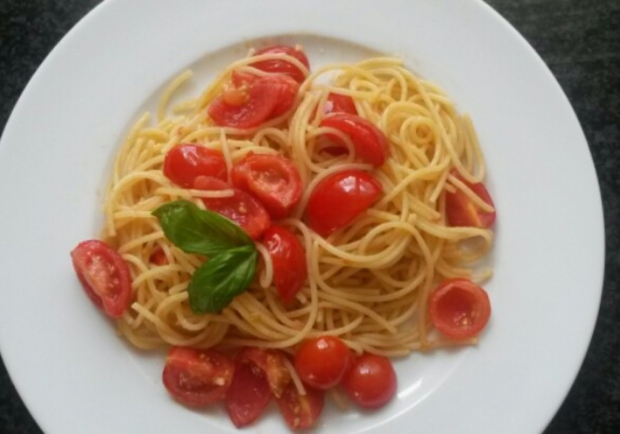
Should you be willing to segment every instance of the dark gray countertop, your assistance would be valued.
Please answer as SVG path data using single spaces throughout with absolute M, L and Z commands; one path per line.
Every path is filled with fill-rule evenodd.
M 597 169 L 604 203 L 607 247 L 605 282 L 601 307 L 592 342 L 582 368 L 566 400 L 545 432 L 549 434 L 563 433 L 620 433 L 620 254 L 620 97 L 620 0 L 487 0 L 490 4 L 518 29 L 539 53 L 552 70 L 572 103 L 585 131 Z M 97 4 L 100 0 L 0 0 L 0 124 L 3 128 L 16 101 L 33 73 L 54 46 L 72 26 Z M 41 432 L 23 404 L 4 368 L 0 362 L 0 434 L 32 434 Z

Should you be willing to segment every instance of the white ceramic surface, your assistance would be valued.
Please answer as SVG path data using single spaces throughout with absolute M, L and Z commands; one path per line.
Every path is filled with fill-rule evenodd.
M 112 326 L 83 295 L 71 267 L 69 252 L 78 241 L 95 236 L 101 223 L 100 193 L 119 142 L 142 110 L 151 109 L 165 82 L 189 66 L 197 72 L 190 91 L 196 93 L 223 65 L 244 54 L 248 46 L 261 39 L 303 43 L 314 66 L 334 61 L 362 59 L 374 50 L 402 56 L 414 71 L 444 87 L 461 108 L 471 114 L 478 130 L 489 168 L 488 184 L 498 209 L 497 239 L 492 258 L 496 274 L 487 286 L 493 305 L 493 318 L 478 347 L 413 355 L 396 363 L 399 382 L 398 397 L 387 407 L 374 413 L 338 412 L 330 402 L 317 431 L 325 433 L 389 432 L 444 433 L 532 433 L 542 431 L 562 401 L 578 371 L 590 339 L 599 306 L 604 264 L 604 235 L 601 203 L 596 176 L 585 138 L 568 101 L 546 66 L 514 29 L 479 0 L 233 1 L 108 0 L 83 19 L 51 53 L 23 92 L 0 142 L 0 350 L 19 392 L 43 430 L 48 434 L 171 433 L 195 434 L 235 432 L 223 411 L 194 412 L 172 402 L 160 383 L 163 353 L 137 353 L 116 336 Z M 287 431 L 274 409 L 261 422 L 243 432 L 270 433 Z

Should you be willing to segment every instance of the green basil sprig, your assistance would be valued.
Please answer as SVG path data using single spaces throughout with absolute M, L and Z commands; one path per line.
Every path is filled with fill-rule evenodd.
M 189 201 L 179 200 L 162 205 L 151 213 L 158 219 L 166 237 L 176 246 L 185 252 L 204 255 L 210 258 L 196 270 L 191 279 L 188 288 L 190 307 L 194 313 L 217 313 L 230 304 L 234 297 L 245 291 L 255 277 L 257 259 L 258 255 L 254 244 L 245 231 L 239 226 L 217 213 L 199 208 Z

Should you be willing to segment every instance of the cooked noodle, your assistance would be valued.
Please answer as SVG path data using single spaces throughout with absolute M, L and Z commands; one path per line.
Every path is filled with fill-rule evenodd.
M 492 233 L 487 229 L 447 227 L 445 216 L 445 191 L 461 190 L 484 211 L 493 210 L 450 171 L 455 171 L 469 182 L 481 182 L 485 175 L 484 161 L 471 120 L 457 112 L 453 104 L 438 87 L 411 74 L 397 58 L 372 58 L 356 64 L 328 65 L 311 74 L 301 87 L 294 110 L 249 131 L 213 125 L 204 108 L 216 97 L 234 69 L 261 75 L 267 74 L 247 65 L 258 60 L 284 58 L 306 72 L 303 64 L 291 57 L 273 54 L 244 59 L 228 66 L 200 97 L 168 108 L 172 96 L 191 75 L 188 71 L 176 79 L 164 93 L 155 125 L 147 114 L 136 123 L 117 155 L 104 207 L 106 220 L 103 237 L 119 251 L 130 266 L 133 278 L 133 304 L 118 321 L 119 331 L 137 347 L 148 349 L 164 345 L 235 348 L 244 345 L 289 350 L 308 337 L 328 334 L 340 336 L 351 349 L 392 356 L 448 344 L 431 333 L 425 307 L 430 289 L 442 279 L 463 276 L 480 281 L 490 276 L 490 270 L 472 276 L 472 264 L 485 256 L 492 243 Z M 232 190 L 210 192 L 178 188 L 161 172 L 165 155 L 174 145 L 192 142 L 222 151 L 228 168 L 248 153 L 281 153 L 296 163 L 304 184 L 304 194 L 292 217 L 280 222 L 297 234 L 305 249 L 309 278 L 293 303 L 287 306 L 281 303 L 273 284 L 273 267 L 265 247 L 258 243 L 259 265 L 256 282 L 219 314 L 195 315 L 190 308 L 186 289 L 191 276 L 205 258 L 183 252 L 166 239 L 152 211 L 167 202 L 179 199 L 192 200 L 198 207 L 205 208 L 199 197 L 230 197 Z M 386 164 L 372 171 L 383 186 L 383 197 L 349 226 L 324 239 L 308 228 L 302 216 L 311 191 L 320 180 L 336 172 L 353 168 L 371 171 L 373 167 L 355 161 L 353 152 L 335 157 L 323 151 L 323 133 L 338 134 L 352 151 L 352 145 L 347 136 L 333 129 L 319 127 L 323 104 L 330 92 L 352 96 L 359 114 L 379 126 L 389 139 L 390 151 Z M 169 262 L 165 265 L 155 265 L 148 259 L 161 248 Z

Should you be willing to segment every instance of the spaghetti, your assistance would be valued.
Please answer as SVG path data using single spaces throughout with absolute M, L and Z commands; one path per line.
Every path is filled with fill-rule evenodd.
M 133 303 L 117 321 L 119 332 L 138 348 L 149 349 L 167 345 L 201 348 L 235 348 L 245 346 L 280 349 L 290 352 L 307 338 L 325 335 L 339 336 L 356 353 L 368 352 L 389 357 L 456 343 L 435 335 L 425 309 L 430 291 L 439 281 L 460 276 L 479 282 L 490 277 L 490 270 L 475 274 L 471 266 L 486 255 L 493 241 L 492 231 L 482 228 L 449 226 L 446 215 L 446 194 L 460 191 L 482 211 L 494 211 L 469 185 L 483 181 L 485 174 L 484 161 L 471 119 L 458 113 L 454 105 L 438 87 L 413 75 L 397 58 L 373 58 L 354 64 L 330 64 L 310 74 L 296 58 L 280 54 L 264 54 L 237 61 L 224 70 L 200 96 L 168 108 L 172 96 L 192 76 L 189 71 L 176 78 L 164 93 L 154 124 L 147 113 L 135 124 L 118 153 L 105 200 L 105 225 L 102 238 L 118 251 L 131 269 Z M 273 264 L 265 246 L 256 243 L 260 258 L 258 276 L 248 289 L 218 314 L 194 314 L 189 305 L 187 289 L 189 279 L 206 258 L 184 252 L 168 241 L 152 211 L 170 201 L 185 199 L 204 209 L 201 197 L 231 197 L 232 190 L 210 191 L 179 188 L 164 175 L 162 169 L 166 153 L 180 143 L 194 143 L 223 152 L 229 175 L 232 165 L 250 153 L 283 155 L 295 163 L 302 178 L 304 194 L 292 215 L 279 223 L 295 232 L 305 249 L 308 278 L 292 304 L 283 304 L 275 293 Z M 308 75 L 298 91 L 293 109 L 252 129 L 240 129 L 217 126 L 204 112 L 219 94 L 234 71 L 261 76 L 269 74 L 251 66 L 251 62 L 286 59 Z M 310 195 L 319 182 L 336 173 L 351 169 L 371 171 L 382 185 L 383 196 L 349 226 L 323 238 L 308 227 L 304 215 Z M 330 94 L 351 96 L 359 115 L 376 125 L 389 139 L 389 158 L 380 168 L 356 161 L 353 142 L 339 130 L 320 126 L 324 107 Z M 324 137 L 337 137 L 350 149 L 348 153 L 335 155 L 325 151 L 329 146 Z M 150 258 L 158 251 L 165 255 L 165 264 L 155 264 Z M 457 343 L 473 343 L 474 338 Z

